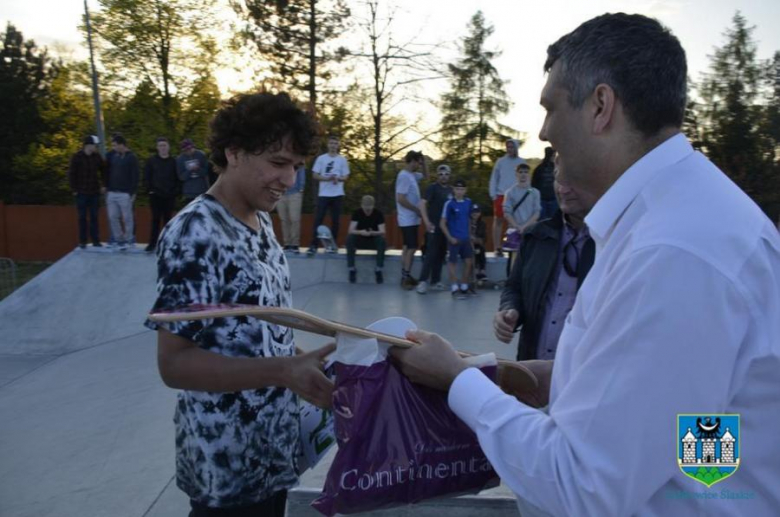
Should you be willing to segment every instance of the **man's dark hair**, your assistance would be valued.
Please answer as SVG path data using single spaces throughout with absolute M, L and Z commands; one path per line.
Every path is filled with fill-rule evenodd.
M 251 94 L 241 94 L 223 102 L 222 106 L 210 123 L 210 134 L 208 142 L 211 150 L 211 160 L 219 168 L 227 167 L 226 149 L 237 148 L 249 153 L 259 154 L 269 150 L 275 151 L 281 149 L 283 139 L 289 136 L 291 148 L 296 154 L 311 155 L 318 132 L 318 127 L 313 118 L 298 107 L 287 93 L 274 94 L 263 92 Z
M 640 15 L 616 14 L 603 14 L 586 22 L 548 47 L 544 70 L 548 73 L 556 62 L 560 61 L 560 84 L 569 91 L 569 105 L 579 109 L 598 84 L 604 83 L 612 88 L 624 107 L 633 126 L 646 136 L 653 136 L 665 126 L 681 127 L 686 106 L 687 70 L 685 53 L 678 39 L 657 20 Z
M 525 171 L 530 171 L 530 166 L 526 163 L 521 163 L 516 166 L 516 171 L 524 170 Z
M 164 142 L 168 143 L 169 142 L 168 138 L 162 136 L 158 136 L 160 137 L 157 137 L 155 142 L 157 143 Z
M 423 161 L 424 157 L 423 156 L 423 152 L 410 150 L 406 153 L 405 158 L 405 163 L 409 163 L 413 161 Z
M 112 141 L 118 144 L 123 145 L 127 145 L 127 141 L 126 140 L 123 136 L 119 134 L 116 134 L 112 136 Z

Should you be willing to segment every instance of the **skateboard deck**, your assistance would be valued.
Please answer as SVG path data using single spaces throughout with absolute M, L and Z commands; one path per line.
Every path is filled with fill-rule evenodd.
M 230 317 L 253 317 L 279 325 L 334 338 L 338 332 L 366 338 L 371 338 L 404 348 L 418 346 L 415 342 L 395 336 L 325 319 L 297 309 L 237 304 L 223 304 L 221 305 L 193 305 L 177 310 L 149 314 L 149 320 L 160 322 L 184 321 Z M 538 385 L 537 379 L 530 370 L 518 362 L 503 360 L 498 360 L 498 384 L 505 392 L 513 395 L 535 389 Z M 463 358 L 474 354 L 458 352 Z
M 326 251 L 334 250 L 337 249 L 336 243 L 331 232 L 330 228 L 324 225 L 320 225 L 317 229 L 317 238 L 320 240 L 321 244 Z

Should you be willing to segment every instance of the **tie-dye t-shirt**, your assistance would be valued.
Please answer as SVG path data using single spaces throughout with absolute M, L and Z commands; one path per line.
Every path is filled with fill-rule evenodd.
M 271 387 L 232 393 L 215 393 L 185 390 L 180 392 L 175 412 L 177 485 L 195 501 L 213 507 L 228 507 L 248 505 L 270 497 L 273 493 L 293 487 L 297 482 L 294 463 L 299 441 L 299 420 L 298 397 L 287 388 Z M 158 295 L 153 311 L 168 310 L 192 304 L 236 303 L 283 307 L 292 306 L 288 263 L 274 235 L 268 213 L 258 212 L 260 231 L 253 230 L 234 217 L 213 197 L 204 194 L 192 202 L 167 225 L 158 244 Z M 293 330 L 247 317 L 235 317 L 188 322 L 157 324 L 148 320 L 145 326 L 156 330 L 158 326 L 194 342 L 202 349 L 232 357 L 269 357 L 294 355 Z

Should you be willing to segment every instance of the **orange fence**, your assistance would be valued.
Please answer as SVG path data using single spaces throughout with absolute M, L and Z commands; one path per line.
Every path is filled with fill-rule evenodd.
M 17 261 L 55 261 L 74 249 L 78 242 L 78 229 L 76 206 L 20 205 L 6 205 L 0 201 L 0 257 L 7 257 Z M 136 231 L 137 242 L 146 243 L 149 237 L 151 214 L 149 207 L 137 207 L 135 211 Z M 396 223 L 395 212 L 386 215 L 386 228 L 389 248 L 401 249 L 401 234 Z M 312 237 L 313 214 L 303 214 L 301 224 L 301 245 L 307 247 Z M 101 240 L 108 241 L 109 233 L 105 207 L 101 207 L 99 214 L 99 224 Z M 346 233 L 351 217 L 344 214 L 341 218 L 339 245 L 344 246 L 346 239 Z M 273 216 L 275 233 L 281 238 L 281 231 L 278 218 L 274 212 Z M 485 217 L 489 234 L 491 233 L 492 218 Z M 488 249 L 492 249 L 492 237 L 488 234 Z M 421 228 L 420 233 L 421 239 L 423 234 Z

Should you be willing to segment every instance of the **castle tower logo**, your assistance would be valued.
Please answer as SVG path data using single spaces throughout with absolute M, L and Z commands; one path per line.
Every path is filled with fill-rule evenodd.
M 709 487 L 731 476 L 738 468 L 740 464 L 739 452 L 740 448 L 740 414 L 720 414 L 702 415 L 682 414 L 677 416 L 677 458 L 680 469 L 688 476 Z

